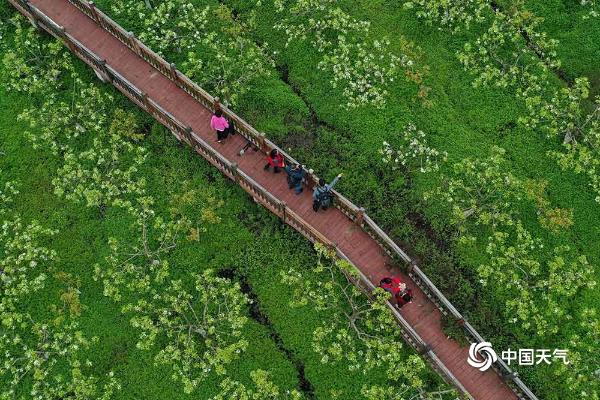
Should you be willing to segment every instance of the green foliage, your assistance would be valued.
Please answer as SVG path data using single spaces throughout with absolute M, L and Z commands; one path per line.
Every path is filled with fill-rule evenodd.
M 563 144 L 565 151 L 561 152 L 557 151 L 550 152 L 550 155 L 557 160 L 561 168 L 565 170 L 571 170 L 578 174 L 584 174 L 588 176 L 593 192 L 596 194 L 595 201 L 600 203 L 600 98 L 597 98 L 594 110 L 584 118 L 580 120 L 577 128 L 579 134 L 568 134 L 570 139 Z
M 541 335 L 556 334 L 564 323 L 571 318 L 564 304 L 568 299 L 573 299 L 584 288 L 593 289 L 596 284 L 593 277 L 593 268 L 588 262 L 585 256 L 577 256 L 566 246 L 555 248 L 553 254 L 546 259 L 543 245 L 539 239 L 535 239 L 518 221 L 513 235 L 499 230 L 493 233 L 487 244 L 488 261 L 479 267 L 478 272 L 484 287 L 492 286 L 497 297 L 505 299 L 506 303 L 505 314 L 510 323 L 519 324 L 517 329 Z M 545 265 L 541 260 L 545 259 Z
M 56 235 L 57 231 L 44 228 L 36 221 L 26 224 L 17 213 L 9 208 L 13 198 L 18 193 L 11 182 L 6 182 L 0 194 L 0 225 L 0 309 L 1 313 L 0 330 L 0 366 L 0 378 L 5 384 L 0 389 L 0 399 L 24 398 L 26 391 L 30 399 L 47 400 L 68 396 L 73 399 L 90 399 L 109 400 L 120 386 L 110 371 L 104 383 L 90 374 L 92 362 L 82 360 L 83 352 L 89 349 L 95 339 L 89 340 L 81 333 L 77 318 L 81 309 L 77 289 L 69 286 L 60 296 L 63 306 L 49 305 L 53 316 L 48 320 L 38 320 L 28 310 L 29 299 L 38 295 L 45 287 L 52 264 L 57 256 L 55 251 L 42 245 L 45 238 Z M 65 278 L 64 274 L 56 273 L 57 278 Z
M 48 400 L 67 396 L 73 399 L 91 399 L 106 400 L 111 398 L 120 387 L 111 372 L 105 384 L 99 384 L 98 379 L 83 372 L 91 369 L 91 362 L 81 363 L 80 358 L 91 345 L 90 341 L 83 336 L 76 321 L 69 318 L 60 317 L 49 323 L 35 321 L 30 318 L 18 325 L 11 328 L 3 327 L 0 333 L 0 347 L 4 360 L 0 377 L 8 377 L 8 387 L 3 388 L 0 397 L 4 399 L 9 399 L 17 397 L 27 379 L 29 387 L 28 399 Z
M 468 235 L 477 237 L 478 248 L 469 247 L 469 257 L 464 257 L 460 245 L 458 253 L 452 243 L 427 230 L 429 225 L 446 226 L 446 219 L 429 218 L 439 207 L 435 200 L 422 205 L 412 201 L 424 191 L 431 191 L 432 178 L 423 175 L 411 180 L 410 176 L 388 173 L 372 163 L 383 140 L 395 141 L 384 136 L 411 121 L 428 133 L 428 142 L 437 149 L 449 150 L 451 159 L 459 160 L 467 156 L 472 160 L 486 160 L 491 144 L 498 144 L 507 149 L 502 169 L 523 183 L 526 177 L 541 181 L 548 179 L 548 185 L 542 196 L 540 191 L 526 192 L 521 201 L 512 201 L 523 227 L 527 229 L 534 241 L 541 239 L 548 250 L 545 259 L 539 259 L 541 274 L 546 279 L 556 244 L 572 243 L 572 248 L 583 249 L 591 264 L 596 263 L 598 254 L 595 225 L 596 215 L 588 200 L 588 193 L 580 179 L 555 169 L 541 159 L 549 149 L 565 155 L 564 168 L 576 170 L 583 176 L 595 177 L 588 166 L 597 158 L 587 142 L 594 135 L 580 135 L 576 129 L 574 139 L 565 144 L 565 151 L 553 142 L 538 143 L 523 127 L 532 115 L 522 117 L 518 111 L 522 100 L 513 101 L 513 92 L 492 91 L 484 87 L 469 91 L 469 82 L 455 65 L 452 54 L 461 47 L 462 35 L 449 39 L 443 34 L 434 33 L 411 18 L 410 10 L 392 11 L 379 3 L 369 3 L 368 8 L 342 3 L 345 11 L 353 19 L 370 22 L 370 34 L 377 38 L 382 33 L 394 37 L 399 33 L 418 41 L 434 71 L 431 77 L 436 108 L 425 113 L 410 102 L 410 96 L 401 79 L 388 86 L 387 108 L 379 113 L 357 110 L 352 113 L 338 111 L 347 102 L 330 89 L 331 71 L 314 68 L 322 57 L 301 46 L 293 46 L 289 49 L 277 45 L 281 32 L 273 29 L 273 17 L 278 15 L 273 8 L 264 7 L 260 19 L 256 18 L 257 28 L 243 33 L 260 43 L 268 42 L 277 51 L 272 54 L 279 64 L 289 66 L 289 81 L 315 112 L 315 117 L 328 125 L 327 130 L 321 126 L 313 132 L 311 123 L 300 112 L 287 106 L 289 88 L 280 83 L 261 81 L 260 87 L 252 82 L 248 84 L 249 90 L 236 101 L 249 119 L 270 134 L 289 135 L 285 143 L 294 147 L 294 154 L 302 153 L 300 159 L 323 171 L 352 161 L 356 177 L 343 182 L 343 191 L 369 209 L 369 213 L 404 242 L 412 245 L 437 284 L 451 288 L 446 293 L 478 323 L 476 328 L 484 330 L 485 335 L 503 343 L 535 345 L 553 343 L 564 346 L 563 338 L 570 337 L 575 345 L 571 347 L 572 365 L 548 370 L 541 367 L 539 373 L 520 370 L 526 382 L 533 385 L 535 392 L 548 399 L 592 396 L 597 379 L 594 373 L 598 368 L 586 355 L 597 351 L 598 336 L 595 328 L 598 317 L 591 308 L 598 297 L 586 290 L 576 295 L 578 301 L 564 303 L 579 303 L 589 311 L 576 307 L 568 312 L 573 318 L 566 318 L 559 335 L 533 335 L 511 331 L 513 326 L 503 319 L 500 314 L 505 306 L 504 298 L 498 302 L 492 290 L 481 290 L 474 271 L 482 263 L 490 231 L 467 226 Z M 173 194 L 164 189 L 181 180 L 158 178 L 175 163 L 181 167 L 174 176 L 186 170 L 217 179 L 210 185 L 220 187 L 219 199 L 226 197 L 226 211 L 222 216 L 225 227 L 213 245 L 218 248 L 214 263 L 228 262 L 232 253 L 238 256 L 242 243 L 255 249 L 263 266 L 274 257 L 266 249 L 274 249 L 264 241 L 247 242 L 246 233 L 238 234 L 239 226 L 231 221 L 238 195 L 224 189 L 218 175 L 197 167 L 198 162 L 185 159 L 179 153 L 164 155 L 162 168 L 146 165 L 142 167 L 145 178 L 154 177 L 153 194 L 160 193 L 167 198 L 157 199 L 156 208 L 164 208 Z M 288 294 L 280 285 L 272 285 L 272 275 L 264 273 L 262 301 L 280 305 L 270 307 L 271 316 L 279 318 L 278 331 L 286 333 L 305 360 L 311 360 L 313 349 L 303 350 L 312 330 L 299 339 L 296 332 L 305 321 L 319 319 L 306 307 L 302 307 L 304 314 L 300 317 L 272 298 Z M 544 134 L 549 121 L 571 124 L 570 119 L 555 119 L 555 111 L 578 112 L 570 105 L 579 103 L 577 91 L 559 92 L 552 85 L 540 104 L 536 99 L 531 103 L 545 119 L 535 122 Z M 143 363 L 149 359 L 127 351 L 127 361 L 140 367 L 122 369 L 122 374 L 130 378 L 132 390 L 127 396 L 137 390 L 154 395 L 153 389 L 169 387 L 160 379 L 147 379 L 141 384 L 142 379 L 129 372 L 135 370 L 136 374 L 161 378 L 166 374 L 147 371 L 164 371 Z M 562 60 L 564 65 L 586 65 L 590 72 L 594 62 L 586 62 L 586 52 L 594 49 L 594 28 L 590 25 L 579 38 L 593 38 L 583 46 L 562 43 L 556 50 L 560 54 L 570 51 L 578 56 Z M 193 236 L 194 250 L 185 250 L 188 246 L 181 246 L 194 268 L 206 263 L 200 254 L 205 250 L 206 241 L 213 237 L 203 224 L 195 224 L 199 234 Z M 573 224 L 558 224 L 559 230 L 552 229 L 552 238 L 548 239 L 529 213 L 532 205 L 539 212 L 537 216 L 543 226 L 545 219 L 569 220 L 565 214 L 553 214 L 554 210 L 573 209 Z M 328 371 L 311 364 L 307 371 L 312 373 L 311 379 L 320 395 L 334 397 L 326 388 L 332 387 L 325 377 Z M 104 257 L 105 245 L 94 244 L 100 249 L 96 254 L 82 238 L 73 241 L 79 243 L 78 253 L 88 253 L 87 266 Z M 565 13 L 560 19 L 557 13 L 550 18 L 550 24 L 557 20 L 567 20 L 567 26 L 558 30 L 565 35 L 575 35 L 571 24 L 579 24 L 575 14 Z M 93 236 L 110 226 L 111 236 L 119 236 L 112 231 L 127 228 L 129 221 L 120 224 L 113 215 Z M 138 34 L 142 30 L 135 28 L 144 22 L 136 16 L 123 16 L 122 21 Z M 503 226 L 497 231 L 508 234 L 505 245 L 516 247 L 514 231 Z M 179 61 L 190 56 L 173 46 L 168 58 Z M 15 163 L 10 151 L 14 146 L 0 142 L 1 151 L 11 157 L 10 162 Z M 79 227 L 84 226 L 87 216 L 78 209 L 75 218 Z M 501 127 L 521 117 L 522 126 L 505 130 Z M 572 251 L 562 255 L 565 262 L 577 260 L 579 256 Z M 356 376 L 349 374 L 341 378 L 346 386 L 351 386 Z M 478 22 L 469 25 L 469 35 L 479 35 Z M 439 167 L 443 174 L 452 175 L 452 163 Z M 269 241 L 278 242 L 280 232 L 273 228 Z M 208 182 L 196 176 L 194 187 L 206 186 Z M 126 323 L 120 325 L 116 330 L 122 335 L 130 330 Z M 78 135 L 84 142 L 77 150 L 91 148 L 84 135 Z M 406 214 L 413 219 L 414 212 L 426 215 L 417 221 L 405 219 Z M 391 397 L 396 393 L 382 387 L 378 393 Z M 239 26 L 249 14 L 237 14 L 239 19 L 233 26 Z M 65 96 L 72 86 L 61 82 L 61 90 Z M 30 189 L 37 196 L 43 199 L 43 180 L 40 190 Z M 572 121 L 584 121 L 588 114 L 582 113 Z M 287 112 L 285 122 L 294 121 L 286 126 L 278 118 Z M 201 10 L 206 5 L 195 1 L 189 1 Z M 236 381 L 243 381 L 247 374 L 236 374 Z M 100 298 L 93 309 L 103 310 Z M 550 137 L 563 137 L 563 132 L 551 133 Z M 547 27 L 546 22 L 539 20 L 537 27 Z M 244 3 L 232 0 L 224 2 L 230 5 Z M 281 268 L 268 264 L 275 274 Z M 372 373 L 362 376 L 361 380 L 377 375 Z M 287 265 L 288 261 L 279 259 L 278 265 Z M 170 263 L 172 269 L 178 270 L 178 263 Z M 49 161 L 42 158 L 39 164 L 45 166 Z M 171 397 L 184 396 L 178 392 L 172 392 Z M 40 210 L 39 204 L 33 204 L 32 210 Z M 465 225 L 470 224 L 474 218 L 466 218 Z M 83 237 L 92 236 L 84 228 Z M 197 50 L 194 54 L 200 58 L 203 53 Z M 199 82 L 204 76 L 200 75 L 193 78 Z M 583 272 L 590 268 L 580 263 Z M 569 272 L 571 267 L 556 267 Z M 549 203 L 539 200 L 547 195 Z M 203 387 L 211 387 L 209 378 Z M 349 396 L 360 394 L 348 390 Z M 571 70 L 566 70 L 569 75 L 577 74 Z M 153 7 L 160 3 L 150 0 Z M 170 147 L 163 145 L 161 153 Z M 172 251 L 168 257 L 178 257 Z M 42 219 L 48 214 L 41 210 Z M 414 229 L 413 224 L 425 229 Z M 257 370 L 256 365 L 246 370 Z M 293 98 L 299 105 L 302 100 Z M 242 359 L 243 369 L 248 368 Z M 3 68 L 5 74 L 11 68 Z M 247 353 L 251 352 L 252 340 Z
M 448 28 L 455 33 L 463 29 L 469 29 L 473 23 L 479 23 L 484 21 L 484 14 L 489 6 L 488 2 L 480 0 L 461 0 L 457 1 L 439 0 L 412 0 L 404 3 L 404 7 L 410 10 L 414 8 L 418 17 L 423 19 L 431 26 L 437 26 L 439 30 Z
M 263 370 L 255 370 L 250 373 L 254 386 L 253 388 L 248 388 L 240 382 L 227 378 L 222 381 L 220 385 L 220 392 L 210 400 L 266 400 L 270 399 L 275 400 L 299 400 L 305 398 L 296 390 L 289 391 L 284 392 L 270 380 L 270 374 Z
M 220 97 L 226 105 L 235 105 L 240 97 L 247 91 L 251 81 L 269 76 L 272 72 L 273 64 L 268 58 L 266 49 L 259 48 L 238 29 L 231 17 L 231 12 L 224 6 L 201 5 L 187 0 L 176 0 L 162 1 L 150 8 L 141 0 L 120 0 L 111 2 L 113 12 L 120 18 L 139 21 L 139 37 L 142 41 L 160 54 L 171 53 L 182 53 L 186 55 L 182 64 L 183 72 L 212 94 Z
M 511 225 L 514 217 L 513 202 L 521 199 L 520 181 L 506 169 L 505 150 L 498 147 L 494 147 L 490 156 L 485 160 L 467 158 L 453 165 L 453 175 L 443 177 L 443 184 L 434 190 L 425 194 L 425 200 L 436 199 L 443 199 L 451 209 L 451 222 L 463 229 L 467 220 L 474 220 L 475 224 L 487 225 L 495 227 L 501 224 Z
M 370 387 L 365 386 L 362 390 L 362 395 L 368 400 L 385 400 L 389 399 L 394 400 L 402 400 L 406 399 L 406 390 L 400 389 L 396 387 L 388 386 L 374 385 Z M 439 390 L 420 394 L 419 398 L 426 400 L 441 400 L 448 399 L 457 400 L 458 398 L 455 390 Z
M 447 337 L 451 338 L 463 346 L 468 346 L 469 344 L 465 331 L 458 321 L 450 315 L 442 315 L 442 328 L 444 333 Z
M 570 220 L 561 209 L 553 208 L 544 193 L 545 182 L 524 181 L 506 172 L 505 150 L 496 147 L 491 156 L 484 160 L 464 160 L 454 164 L 454 174 L 444 178 L 444 185 L 425 198 L 444 198 L 448 203 L 453 220 L 458 227 L 458 244 L 468 251 L 477 243 L 483 232 L 488 235 L 486 242 L 486 255 L 477 268 L 477 275 L 482 288 L 504 305 L 502 312 L 504 319 L 511 324 L 511 332 L 524 335 L 536 335 L 540 337 L 552 337 L 568 332 L 564 327 L 568 325 L 573 313 L 579 309 L 573 300 L 596 287 L 594 268 L 585 256 L 565 245 L 557 246 L 553 249 L 547 249 L 545 243 L 525 228 L 516 204 L 525 200 L 533 201 L 540 212 L 540 224 L 555 231 L 571 226 Z M 586 342 L 572 340 L 571 349 L 575 352 L 586 346 Z M 572 370 L 565 375 L 577 374 Z
M 392 85 L 403 70 L 407 78 L 418 84 L 422 81 L 426 67 L 418 65 L 417 54 L 413 44 L 404 38 L 397 38 L 402 48 L 402 54 L 396 56 L 391 48 L 391 41 L 387 38 L 370 39 L 368 21 L 358 20 L 342 9 L 335 0 L 275 0 L 274 7 L 280 18 L 275 28 L 286 35 L 286 47 L 297 40 L 309 42 L 322 57 L 316 67 L 332 74 L 331 86 L 341 89 L 346 102 L 345 107 L 349 109 L 369 105 L 381 108 L 385 106 L 388 91 L 387 86 Z
M 245 305 L 248 301 L 240 292 L 239 285 L 233 284 L 227 279 L 216 277 L 212 270 L 205 270 L 201 275 L 190 276 L 195 280 L 194 290 L 186 290 L 185 285 L 181 280 L 172 281 L 160 290 L 148 289 L 143 297 L 134 304 L 125 305 L 123 309 L 125 313 L 132 312 L 131 325 L 140 331 L 137 347 L 148 350 L 158 345 L 159 349 L 154 359 L 157 363 L 170 365 L 173 369 L 173 378 L 182 382 L 185 393 L 192 393 L 203 379 L 211 373 L 222 375 L 226 374 L 226 366 L 239 358 L 248 345 L 247 340 L 241 338 L 243 329 L 248 319 L 244 316 Z M 151 280 L 160 282 L 160 278 Z
M 589 14 L 584 17 L 585 18 L 596 18 L 600 17 L 600 4 L 596 1 L 598 0 L 580 0 L 580 4 L 588 9 L 589 9 Z
M 22 314 L 20 304 L 30 296 L 44 287 L 47 276 L 47 268 L 45 264 L 51 263 L 56 257 L 56 252 L 41 245 L 44 238 L 54 235 L 58 232 L 42 227 L 36 220 L 28 224 L 23 222 L 20 216 L 9 208 L 18 192 L 13 182 L 5 182 L 4 187 L 0 192 L 0 216 L 2 223 L 0 229 L 0 285 L 2 317 L 2 326 L 8 328 L 15 328 L 27 318 L 27 314 Z
M 12 90 L 25 93 L 51 93 L 53 88 L 60 84 L 60 79 L 65 65 L 71 65 L 70 56 L 59 41 L 39 41 L 36 36 L 40 34 L 26 23 L 24 18 L 19 16 L 11 18 L 10 22 L 15 28 L 13 39 L 9 50 L 4 53 L 2 59 L 7 87 Z M 7 71 L 11 72 L 6 76 Z
M 119 205 L 126 208 L 132 207 L 131 201 L 126 198 L 133 196 L 142 196 L 145 192 L 145 179 L 139 176 L 139 168 L 144 163 L 146 156 L 145 149 L 128 141 L 126 136 L 113 131 L 103 135 L 99 132 L 98 136 L 93 138 L 91 147 L 81 152 L 67 151 L 64 155 L 64 164 L 58 171 L 58 175 L 53 181 L 54 191 L 59 196 L 64 196 L 68 199 L 85 203 L 89 207 L 102 207 L 108 205 Z M 121 122 L 119 115 L 115 114 L 113 124 Z M 121 125 L 126 129 L 126 125 Z
M 475 75 L 474 85 L 493 85 L 499 87 L 515 87 L 517 95 L 526 98 L 532 93 L 536 94 L 542 89 L 550 69 L 558 67 L 560 63 L 556 58 L 556 48 L 558 44 L 556 40 L 549 39 L 545 33 L 539 31 L 540 19 L 527 10 L 516 6 L 509 13 L 494 11 L 490 27 L 474 41 L 465 44 L 464 49 L 459 55 L 459 59 L 466 70 Z
M 87 137 L 99 134 L 109 127 L 110 106 L 114 104 L 114 99 L 111 95 L 101 91 L 94 85 L 85 84 L 75 72 L 72 76 L 73 80 L 72 97 L 68 99 L 61 98 L 58 92 L 41 93 L 30 87 L 30 95 L 34 96 L 39 103 L 25 110 L 18 116 L 19 120 L 27 124 L 29 128 L 25 135 L 35 149 L 50 149 L 54 155 L 63 155 L 67 153 L 71 153 L 80 141 L 84 141 Z M 72 67 L 67 63 L 62 66 L 67 70 Z
M 465 44 L 464 51 L 459 54 L 459 58 L 465 69 L 475 75 L 474 85 L 492 85 L 503 88 L 511 88 L 524 102 L 528 111 L 527 115 L 518 119 L 527 128 L 539 130 L 550 137 L 563 136 L 566 153 L 554 153 L 562 168 L 569 168 L 577 173 L 584 172 L 589 176 L 592 189 L 598 195 L 598 127 L 600 115 L 598 106 L 591 114 L 586 114 L 583 102 L 589 97 L 589 83 L 587 78 L 581 76 L 569 87 L 555 89 L 551 73 L 561 66 L 557 53 L 558 41 L 549 38 L 545 32 L 539 30 L 541 19 L 526 9 L 520 4 L 516 2 L 506 14 L 496 10 L 493 15 L 492 23 L 488 31 L 479 37 L 472 43 Z M 580 140 L 574 146 L 569 143 Z M 596 196 L 596 201 L 600 200 L 600 196 Z
M 383 147 L 380 151 L 383 157 L 382 161 L 387 164 L 391 164 L 391 168 L 395 170 L 399 168 L 403 168 L 405 173 L 412 174 L 416 172 L 424 173 L 438 171 L 441 163 L 447 161 L 447 153 L 439 151 L 429 146 L 424 132 L 417 129 L 415 125 L 409 124 L 404 130 L 402 137 L 402 141 L 396 150 L 388 142 L 383 142 Z
M 343 362 L 350 371 L 358 371 L 365 374 L 374 369 L 382 369 L 386 371 L 387 379 L 394 383 L 396 390 L 408 393 L 421 393 L 424 385 L 422 374 L 425 369 L 424 361 L 414 354 L 406 358 L 397 350 L 403 347 L 401 333 L 388 306 L 388 294 L 381 289 L 377 289 L 370 300 L 366 294 L 357 284 L 357 273 L 353 266 L 342 260 L 336 258 L 332 252 L 317 244 L 317 263 L 313 270 L 318 276 L 310 280 L 299 272 L 291 269 L 281 273 L 283 283 L 292 288 L 292 292 L 290 306 L 304 306 L 309 305 L 320 311 L 333 310 L 332 318 L 326 321 L 313 332 L 312 345 L 314 352 L 321 356 L 321 362 L 325 364 Z

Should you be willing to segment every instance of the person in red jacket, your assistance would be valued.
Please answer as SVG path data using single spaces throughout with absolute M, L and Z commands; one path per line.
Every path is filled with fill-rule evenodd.
M 396 305 L 399 309 L 406 304 L 412 302 L 413 296 L 412 290 L 408 288 L 406 284 L 401 281 L 398 277 L 394 276 L 390 277 L 386 277 L 381 280 L 379 287 L 380 287 L 392 295 L 392 296 L 396 301 Z
M 393 277 L 386 277 L 381 280 L 380 283 L 379 287 L 380 287 L 389 293 L 393 296 L 397 295 L 395 294 L 400 290 L 399 287 L 400 283 L 401 285 L 401 281 L 398 277 L 394 276 L 391 276 Z
M 269 170 L 271 166 L 272 167 L 274 168 L 274 173 L 278 173 L 280 172 L 280 168 L 284 167 L 284 161 L 283 157 L 276 149 L 272 149 L 268 156 L 267 157 L 267 163 L 264 167 L 264 170 Z
M 396 305 L 398 308 L 402 308 L 405 304 L 411 303 L 413 299 L 413 294 L 412 289 L 409 288 L 403 283 L 402 282 L 399 288 L 400 289 L 395 295 L 396 301 Z

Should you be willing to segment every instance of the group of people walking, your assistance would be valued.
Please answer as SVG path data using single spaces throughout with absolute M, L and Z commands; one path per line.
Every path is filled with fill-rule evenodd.
M 302 164 L 286 165 L 283 155 L 276 149 L 272 149 L 267 156 L 267 162 L 264 167 L 265 172 L 272 169 L 274 173 L 280 173 L 282 169 L 286 172 L 288 185 L 289 189 L 293 189 L 297 195 L 303 193 L 303 184 L 306 173 Z M 321 209 L 325 210 L 333 205 L 333 188 L 342 176 L 342 174 L 338 174 L 328 185 L 323 179 L 319 179 L 318 183 L 313 190 L 313 203 L 312 208 L 316 212 Z M 222 143 L 228 136 L 235 133 L 232 122 L 228 121 L 224 116 L 220 106 L 215 106 L 215 111 L 211 118 L 210 123 L 211 128 L 216 131 L 218 143 Z
M 274 173 L 279 173 L 283 168 L 287 175 L 287 180 L 289 189 L 293 189 L 297 195 L 303 193 L 303 184 L 306 173 L 302 164 L 286 165 L 282 154 L 276 149 L 272 149 L 267 156 L 267 162 L 263 169 L 269 171 L 272 167 Z M 323 179 L 319 179 L 318 183 L 313 190 L 313 209 L 316 213 L 320 209 L 327 210 L 333 203 L 333 194 L 332 190 L 338 181 L 342 176 L 342 174 L 338 174 L 331 183 L 327 184 Z
M 283 169 L 287 175 L 287 181 L 289 189 L 293 189 L 298 196 L 303 192 L 303 185 L 306 173 L 302 164 L 286 165 L 283 155 L 276 149 L 272 149 L 267 155 L 267 161 L 264 167 L 265 172 L 272 169 L 275 174 L 280 173 Z M 395 302 L 396 307 L 401 308 L 406 304 L 412 302 L 413 296 L 412 290 L 396 276 L 383 278 L 380 282 L 379 287 L 391 294 L 392 297 Z M 330 183 L 326 183 L 323 179 L 319 179 L 318 184 L 314 187 L 312 196 L 313 200 L 312 208 L 316 212 L 321 209 L 326 210 L 333 205 L 334 196 L 332 190 L 342 176 L 342 174 L 338 174 Z M 216 110 L 210 121 L 211 128 L 216 131 L 218 143 L 222 143 L 229 135 L 235 133 L 232 123 L 225 118 L 220 107 L 215 106 Z

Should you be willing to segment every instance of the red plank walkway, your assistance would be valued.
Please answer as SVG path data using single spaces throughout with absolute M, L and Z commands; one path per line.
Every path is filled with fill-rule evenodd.
M 149 64 L 73 5 L 67 0 L 29 0 L 32 4 L 62 27 L 82 44 L 104 60 L 121 75 L 179 120 L 190 126 L 193 130 L 228 160 L 238 163 L 239 168 L 279 199 L 286 202 L 291 209 L 331 241 L 374 283 L 391 273 L 387 268 L 389 259 L 377 242 L 336 208 L 330 209 L 325 212 L 314 213 L 311 207 L 311 193 L 306 189 L 300 197 L 288 190 L 284 173 L 276 175 L 263 170 L 265 159 L 261 152 L 250 151 L 240 157 L 237 152 L 245 145 L 245 140 L 239 135 L 230 138 L 222 144 L 215 143 L 215 136 L 209 126 L 211 112 L 164 75 Z M 466 364 L 468 349 L 447 338 L 442 332 L 440 311 L 409 277 L 397 271 L 392 271 L 404 278 L 415 291 L 415 301 L 401 310 L 402 315 L 475 400 L 509 400 L 518 398 L 493 369 L 482 372 Z

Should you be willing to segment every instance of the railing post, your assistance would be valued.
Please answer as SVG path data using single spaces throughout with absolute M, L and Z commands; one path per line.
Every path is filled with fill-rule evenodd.
M 150 110 L 148 98 L 147 94 L 145 92 L 141 92 L 142 101 L 142 105 L 146 110 L 150 112 Z
M 234 181 L 237 183 L 239 182 L 238 165 L 236 162 L 232 162 L 234 163 L 231 163 L 231 170 L 233 177 Z
M 259 150 L 263 152 L 265 152 L 267 151 L 266 146 L 266 136 L 264 132 L 260 132 L 259 135 L 258 139 L 259 145 Z
M 103 59 L 99 61 L 99 70 L 95 69 L 94 68 L 94 73 L 95 71 L 97 77 L 104 83 L 110 83 L 111 81 L 111 77 L 106 67 L 106 60 Z
M 189 126 L 184 127 L 185 137 L 189 144 L 193 146 L 192 135 L 192 128 Z
M 362 226 L 364 219 L 365 210 L 363 207 L 359 207 L 356 213 L 355 223 L 360 226 Z
M 286 214 L 287 206 L 286 202 L 282 201 L 279 204 L 281 211 L 281 218 L 283 223 L 284 223 L 285 225 L 287 216 Z
M 132 50 L 138 55 L 140 55 L 141 54 L 137 40 L 134 33 L 130 31 L 130 32 L 127 33 L 127 36 L 129 41 L 129 45 Z
M 173 81 L 176 83 L 178 83 L 179 78 L 177 72 L 176 64 L 172 63 L 170 65 L 170 70 L 172 77 Z
M 92 1 L 90 1 L 88 2 L 91 13 L 93 17 L 92 19 L 96 21 L 100 26 L 102 26 L 98 13 L 97 9 L 94 2 Z
M 41 27 L 39 26 L 36 14 L 33 10 L 29 0 L 23 0 L 23 2 L 27 10 L 31 17 L 29 18 L 28 19 L 32 26 L 38 30 L 41 30 Z
M 518 378 L 518 373 L 514 371 L 512 371 L 505 373 L 501 373 L 502 377 L 503 378 L 505 382 L 513 381 L 517 376 Z
M 218 111 L 222 111 L 221 103 L 220 102 L 220 98 L 218 97 L 214 97 L 213 102 L 213 112 L 215 113 Z
M 66 32 L 66 29 L 62 26 L 58 26 L 59 36 L 60 34 L 60 39 L 62 39 L 71 52 L 77 54 L 76 48 L 73 43 L 72 41 L 68 40 Z
M 423 355 L 427 353 L 431 350 L 431 348 L 428 344 L 424 344 L 418 347 L 420 348 L 418 350 L 419 354 Z

